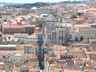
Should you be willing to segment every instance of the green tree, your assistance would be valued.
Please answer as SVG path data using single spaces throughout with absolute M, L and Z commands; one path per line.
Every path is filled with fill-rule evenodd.
M 73 18 L 77 18 L 77 15 L 73 14 L 72 17 Z
M 7 20 L 5 19 L 2 21 L 7 22 Z
M 42 22 L 37 25 L 41 28 L 42 28 L 43 24 Z
M 33 33 L 31 32 L 33 31 L 29 30 L 27 32 L 28 35 L 31 35 Z

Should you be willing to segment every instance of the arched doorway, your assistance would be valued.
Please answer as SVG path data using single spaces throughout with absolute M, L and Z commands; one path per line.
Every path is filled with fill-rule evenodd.
M 76 43 L 78 41 L 78 37 L 76 37 L 75 39 Z
M 82 40 L 84 39 L 82 35 L 80 38 L 80 41 L 84 41 Z

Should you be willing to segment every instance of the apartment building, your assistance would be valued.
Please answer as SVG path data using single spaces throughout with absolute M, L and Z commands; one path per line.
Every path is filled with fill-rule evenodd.
M 27 54 L 36 54 L 37 52 L 37 47 L 31 44 L 24 44 L 24 53 Z
M 27 33 L 28 31 L 32 31 L 33 34 L 34 30 L 34 27 L 35 29 L 36 25 L 28 25 L 16 24 L 3 24 L 2 27 L 2 31 L 4 34 L 8 34 L 21 33 Z
M 16 45 L 0 45 L 0 50 L 16 50 Z
M 38 40 L 38 36 L 34 33 L 30 35 L 29 35 L 25 33 L 16 33 L 15 32 L 14 37 L 19 39 L 19 43 L 23 43 L 26 44 L 24 43 L 28 44 L 32 44 L 37 45 Z

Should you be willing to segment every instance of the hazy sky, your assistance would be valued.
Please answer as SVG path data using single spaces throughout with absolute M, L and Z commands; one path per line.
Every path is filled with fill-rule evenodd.
M 65 1 L 69 1 L 67 0 L 0 0 L 0 2 L 8 2 L 21 3 L 29 3 L 42 2 L 56 2 Z M 71 0 L 71 1 L 72 1 L 73 0 Z

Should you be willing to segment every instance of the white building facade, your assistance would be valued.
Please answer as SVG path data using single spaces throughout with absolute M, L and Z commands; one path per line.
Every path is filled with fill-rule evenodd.
M 19 43 L 30 44 L 38 45 L 37 44 L 38 38 L 36 34 L 29 35 L 27 34 L 15 34 L 15 38 L 18 38 L 19 39 Z

